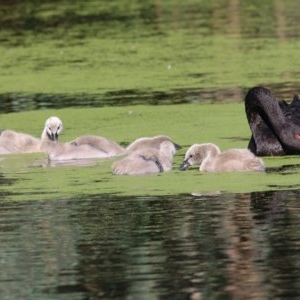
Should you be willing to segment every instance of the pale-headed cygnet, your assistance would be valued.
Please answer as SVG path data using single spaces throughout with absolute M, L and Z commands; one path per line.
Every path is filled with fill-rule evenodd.
M 103 152 L 112 157 L 114 156 L 118 156 L 124 154 L 125 154 L 125 149 L 116 142 L 114 141 L 101 136 L 89 135 L 85 135 L 87 136 L 82 136 L 77 138 L 73 141 L 70 143 L 77 146 L 86 145 L 88 145 Z
M 46 120 L 44 129 L 42 133 L 41 139 L 42 143 L 50 141 L 51 142 L 57 142 L 58 140 L 58 138 L 61 133 L 63 129 L 63 125 L 61 120 L 57 117 L 56 116 L 52 116 Z
M 169 136 L 163 135 L 157 135 L 159 136 L 149 137 L 142 137 L 137 139 L 130 144 L 126 147 L 126 152 L 129 153 L 130 153 L 136 150 L 140 150 L 142 148 L 147 148 L 152 147 L 158 149 L 159 149 L 161 144 L 165 141 L 169 141 L 173 143 L 176 149 L 177 150 L 181 148 L 181 146 L 173 142 L 172 141 Z
M 247 149 L 232 149 L 222 152 L 216 144 L 208 143 L 204 144 L 195 144 L 190 147 L 185 154 L 185 158 L 183 162 L 180 167 L 180 170 L 186 170 L 189 166 L 194 165 L 200 165 L 199 170 L 203 172 L 220 172 L 259 171 L 264 171 L 265 168 L 263 160 L 255 156 L 252 152 Z
M 111 169 L 113 174 L 118 175 L 138 175 L 157 174 L 162 172 L 171 171 L 173 162 L 173 157 L 176 151 L 176 148 L 173 142 L 167 140 L 160 143 L 159 149 L 152 147 L 143 147 L 130 153 L 126 157 L 121 160 L 114 162 Z
M 18 132 L 11 130 L 3 130 L 0 134 L 0 154 L 17 153 L 30 153 L 45 152 L 44 144 L 50 141 L 52 142 L 57 141 L 58 137 L 62 130 L 62 122 L 58 117 L 52 116 L 46 120 L 44 129 L 42 133 L 41 140 L 28 134 Z

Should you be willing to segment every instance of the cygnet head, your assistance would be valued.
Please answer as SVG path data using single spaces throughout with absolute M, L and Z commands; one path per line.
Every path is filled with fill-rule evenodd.
M 56 116 L 52 116 L 48 118 L 45 123 L 45 128 L 43 134 L 47 134 L 48 138 L 53 141 L 57 141 L 58 139 L 59 134 L 61 133 L 63 129 L 63 125 L 61 120 L 57 117 Z
M 185 155 L 185 159 L 184 160 L 180 166 L 180 170 L 186 170 L 191 166 L 197 164 L 201 164 L 205 157 L 209 156 L 207 155 L 214 156 L 220 153 L 220 149 L 215 145 L 210 143 L 205 143 L 207 144 L 195 144 L 190 147 L 187 151 Z

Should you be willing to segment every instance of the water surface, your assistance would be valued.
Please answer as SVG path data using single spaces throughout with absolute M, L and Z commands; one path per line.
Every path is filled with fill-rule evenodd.
M 299 157 L 265 157 L 266 173 L 220 174 L 202 174 L 195 168 L 183 173 L 178 170 L 186 149 L 193 143 L 214 142 L 224 149 L 247 146 L 250 134 L 244 111 L 243 98 L 249 87 L 260 84 L 270 87 L 278 98 L 291 99 L 299 90 L 299 33 L 298 26 L 300 3 L 293 1 L 188 0 L 184 1 L 27 1 L 2 1 L 0 8 L 0 126 L 40 136 L 46 118 L 55 114 L 64 121 L 63 143 L 83 134 L 103 135 L 125 145 L 139 137 L 166 134 L 183 147 L 175 156 L 172 172 L 155 176 L 130 177 L 113 176 L 110 169 L 112 160 L 70 162 L 63 164 L 49 163 L 44 154 L 0 156 L 0 195 L 1 199 L 0 222 L 0 291 L 1 299 L 239 299 L 298 299 L 300 283 L 299 252 Z
M 29 1 L 4 1 L 0 11 L 1 39 L 0 52 L 1 58 L 0 112 L 76 106 L 91 106 L 141 104 L 193 103 L 229 101 L 242 101 L 245 92 L 249 87 L 260 84 L 270 87 L 278 98 L 292 99 L 293 94 L 299 92 L 299 70 L 300 66 L 298 62 L 299 32 L 296 25 L 299 18 L 300 4 L 295 1 L 235 1 L 230 0 L 214 1 L 135 1 L 60 1 L 59 6 L 56 1 L 46 1 L 39 4 Z
M 1 230 L 1 266 L 0 287 L 2 299 L 9 299 L 12 294 L 15 298 L 30 299 L 196 299 L 298 299 L 300 276 L 298 264 L 299 258 L 299 190 L 293 191 L 285 191 L 243 194 L 230 194 L 199 196 L 179 195 L 160 197 L 121 197 L 98 195 L 91 197 L 83 196 L 66 200 L 57 199 L 21 202 L 5 201 L 2 205 L 0 216 Z

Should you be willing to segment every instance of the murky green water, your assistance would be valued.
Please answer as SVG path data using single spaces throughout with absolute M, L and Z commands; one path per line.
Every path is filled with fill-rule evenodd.
M 184 147 L 175 154 L 173 171 L 157 176 L 126 177 L 112 175 L 110 169 L 113 160 L 82 161 L 76 164 L 49 164 L 42 154 L 0 156 L 0 244 L 0 299 L 298 299 L 300 279 L 299 265 L 299 157 L 264 157 L 268 172 L 261 174 L 200 174 L 197 168 L 182 173 L 178 168 L 189 145 L 200 142 L 214 142 L 224 149 L 247 146 L 250 135 L 242 101 L 247 88 L 259 84 L 267 85 L 279 98 L 291 99 L 300 89 L 299 34 L 298 25 L 300 5 L 297 1 L 245 1 L 231 0 L 209 1 L 37 1 L 3 1 L 0 6 L 0 126 L 40 136 L 46 117 L 57 115 L 63 120 L 65 128 L 60 141 L 69 141 L 80 135 L 93 134 L 105 136 L 125 145 L 139 137 L 166 134 Z
M 0 215 L 1 229 L 1 270 L 0 281 L 2 299 L 178 299 L 297 299 L 299 295 L 299 206 L 299 191 L 279 191 L 275 192 L 202 196 L 177 195 L 161 197 L 121 197 L 105 195 L 76 197 L 67 200 L 54 198 L 49 200 L 18 202 L 8 201 L 2 202 Z
M 30 1 L 14 2 L 7 1 L 1 5 L 0 67 L 2 71 L 0 75 L 0 111 L 8 111 L 76 106 L 85 106 L 122 105 L 132 103 L 184 103 L 226 101 L 241 101 L 246 89 L 257 84 L 269 85 L 280 97 L 290 98 L 299 88 L 299 50 L 298 13 L 300 4 L 296 1 L 283 2 L 279 1 L 239 1 L 233 0 L 209 1 L 205 0 L 171 1 L 90 1 L 60 1 L 59 6 L 56 2 L 46 1 L 37 5 Z

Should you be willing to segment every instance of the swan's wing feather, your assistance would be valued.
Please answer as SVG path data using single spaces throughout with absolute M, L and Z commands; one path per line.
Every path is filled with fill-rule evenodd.
M 299 95 L 295 95 L 293 100 L 290 105 L 286 108 L 284 112 L 285 116 L 289 123 L 290 122 L 291 122 L 298 126 L 300 126 L 300 102 Z

